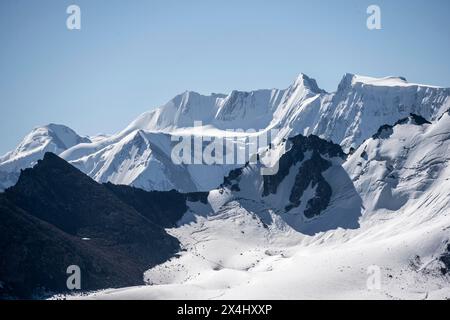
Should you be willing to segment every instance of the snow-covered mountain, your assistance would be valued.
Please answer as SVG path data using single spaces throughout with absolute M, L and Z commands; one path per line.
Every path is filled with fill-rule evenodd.
M 269 179 L 261 177 L 253 167 L 249 165 L 234 171 L 226 178 L 222 187 L 211 191 L 205 204 L 193 203 L 175 228 L 168 231 L 181 242 L 184 249 L 180 256 L 148 270 L 144 275 L 149 286 L 100 291 L 87 296 L 94 299 L 227 299 L 448 299 L 450 295 L 450 168 L 450 109 L 432 122 L 414 114 L 399 120 L 393 125 L 383 125 L 346 159 L 336 146 L 312 136 L 308 138 L 299 136 L 292 139 L 280 164 L 280 174 Z M 290 209 L 284 205 L 294 203 L 299 190 L 304 190 L 299 206 Z M 318 215 L 311 214 L 311 208 L 323 208 L 320 204 L 327 204 Z M 326 185 L 331 186 L 331 198 L 326 197 Z M 306 182 L 309 186 L 308 191 L 302 188 Z
M 14 150 L 1 157 L 0 158 L 0 190 L 4 189 L 16 183 L 21 170 L 33 166 L 38 160 L 42 159 L 46 152 L 51 152 L 58 154 L 72 147 L 81 143 L 91 143 L 89 138 L 80 136 L 71 129 L 65 126 L 56 124 L 49 124 L 49 125 L 33 129 Z
M 177 96 L 165 105 L 141 115 L 122 131 L 114 135 L 97 137 L 90 140 L 71 139 L 71 143 L 61 144 L 44 142 L 58 139 L 50 138 L 39 143 L 41 151 L 35 153 L 35 146 L 27 141 L 39 141 L 34 131 L 18 146 L 19 151 L 10 153 L 0 159 L 0 174 L 3 178 L 0 189 L 12 185 L 17 179 L 20 169 L 29 167 L 47 151 L 53 151 L 99 182 L 109 182 L 131 185 L 151 190 L 207 191 L 219 185 L 226 174 L 239 165 L 188 165 L 174 167 L 171 157 L 171 136 L 187 136 L 230 137 L 228 130 L 240 130 L 245 132 L 233 134 L 242 138 L 251 135 L 250 130 L 256 131 L 255 135 L 264 134 L 273 129 L 279 130 L 272 140 L 274 144 L 280 143 L 283 139 L 301 134 L 307 136 L 313 134 L 341 145 L 346 153 L 352 148 L 356 148 L 382 125 L 392 125 L 398 120 L 414 113 L 430 120 L 436 119 L 450 107 L 450 89 L 408 83 L 403 77 L 391 77 L 378 79 L 348 74 L 344 76 L 336 92 L 328 93 L 318 87 L 316 81 L 302 73 L 288 89 L 259 90 L 248 92 L 234 91 L 227 95 L 217 94 L 206 96 L 193 92 L 186 92 Z M 233 139 L 233 143 L 248 144 L 244 139 Z M 46 127 L 34 130 L 46 132 Z M 202 126 L 193 126 L 200 121 Z
M 342 165 L 347 157 L 340 146 L 321 139 L 313 135 L 306 137 L 299 135 L 286 140 L 285 151 L 279 161 L 279 170 L 275 175 L 261 176 L 261 164 L 249 164 L 241 168 L 233 170 L 224 180 L 220 192 L 229 195 L 225 197 L 227 202 L 236 201 L 249 211 L 255 212 L 261 221 L 267 225 L 278 220 L 300 233 L 313 235 L 320 232 L 338 228 L 357 228 L 362 208 L 361 199 L 355 189 L 351 180 Z
M 269 128 L 279 128 L 283 137 L 301 134 L 305 135 L 314 134 L 320 137 L 340 144 L 346 149 L 358 146 L 383 124 L 393 124 L 399 119 L 413 113 L 419 114 L 428 119 L 435 119 L 450 107 L 450 89 L 408 83 L 403 77 L 372 78 L 350 74 L 346 74 L 341 81 L 336 92 L 328 93 L 319 88 L 315 80 L 301 74 L 291 86 L 284 90 L 260 90 L 248 92 L 233 91 L 230 95 L 220 95 L 202 96 L 193 92 L 187 92 L 178 96 L 160 108 L 143 114 L 128 126 L 127 131 L 139 129 L 149 131 L 177 132 L 176 129 L 193 127 L 194 121 L 202 121 L 203 125 L 219 130 L 234 129 L 250 129 L 261 130 Z
M 422 217 L 429 220 L 432 215 L 450 213 L 450 188 L 450 114 L 448 110 L 439 119 L 432 123 L 414 114 L 407 118 L 399 120 L 394 126 L 382 126 L 378 132 L 360 146 L 344 165 L 364 203 L 367 212 L 401 212 L 406 208 L 418 212 L 429 212 Z
M 176 257 L 152 268 L 145 273 L 146 286 L 101 291 L 88 296 L 93 298 L 182 299 L 341 299 L 350 298 L 403 299 L 450 299 L 450 89 L 408 83 L 403 77 L 391 77 L 379 79 L 346 74 L 334 93 L 322 91 L 314 80 L 302 74 L 285 90 L 262 90 L 205 96 L 191 92 L 185 92 L 159 108 L 143 114 L 123 130 L 113 135 L 90 138 L 82 138 L 70 130 L 68 136 L 55 129 L 40 129 L 0 161 L 0 171 L 13 177 L 23 168 L 30 166 L 42 155 L 40 150 L 53 151 L 96 181 L 130 185 L 149 190 L 207 191 L 200 201 L 186 198 L 186 211 L 176 225 L 166 231 L 178 240 L 182 249 Z M 257 137 L 277 128 L 270 146 L 258 148 L 251 159 L 276 158 L 278 169 L 271 175 L 260 175 L 264 167 L 261 162 L 238 164 L 175 164 L 171 156 L 176 137 L 223 137 L 240 149 L 249 145 Z M 374 275 L 378 277 L 375 282 L 368 282 Z M 230 134 L 229 129 L 243 129 Z M 200 120 L 203 126 L 193 126 Z

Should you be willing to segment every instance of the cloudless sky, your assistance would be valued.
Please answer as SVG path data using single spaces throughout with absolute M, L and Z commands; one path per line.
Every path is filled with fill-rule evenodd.
M 164 103 L 180 92 L 191 90 L 206 94 L 213 92 L 227 93 L 234 89 L 285 88 L 302 72 L 316 79 L 320 87 L 333 92 L 345 72 L 374 76 L 403 75 L 410 81 L 450 87 L 450 1 L 446 0 L 309 0 L 219 0 L 0 0 L 0 155 L 13 148 L 34 127 L 50 123 L 66 124 L 81 135 L 117 132 L 141 113 Z M 366 26 L 367 8 L 371 3 L 381 6 L 382 30 L 369 31 Z M 69 31 L 66 27 L 66 9 L 72 3 L 81 7 L 81 31 Z

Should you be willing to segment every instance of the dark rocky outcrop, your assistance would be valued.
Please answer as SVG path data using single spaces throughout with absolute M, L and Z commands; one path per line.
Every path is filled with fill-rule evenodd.
M 382 125 L 378 130 L 372 137 L 374 139 L 388 139 L 393 133 L 393 127 L 395 126 L 389 125 Z
M 221 187 L 225 186 L 230 188 L 231 191 L 240 192 L 239 181 L 244 169 L 245 168 L 249 166 L 249 163 L 247 162 L 244 167 L 234 169 L 229 172 L 228 176 L 224 177 L 224 181 Z
M 389 138 L 392 134 L 393 132 L 393 128 L 398 125 L 409 124 L 419 125 L 430 124 L 432 123 L 430 122 L 424 118 L 422 116 L 411 113 L 410 116 L 399 120 L 393 125 L 389 125 L 387 124 L 380 127 L 377 132 L 371 137 L 374 139 L 385 139 Z
M 300 205 L 302 196 L 309 186 L 315 189 L 315 194 L 313 198 L 309 199 L 304 212 L 305 217 L 311 218 L 319 214 L 327 208 L 332 194 L 332 189 L 323 176 L 322 173 L 328 169 L 331 165 L 329 158 L 338 157 L 345 159 L 346 156 L 339 145 L 327 141 L 313 135 L 307 137 L 300 135 L 289 139 L 290 149 L 280 158 L 279 165 L 279 171 L 274 176 L 264 176 L 264 185 L 263 196 L 267 196 L 270 194 L 276 194 L 279 185 L 287 176 L 292 168 L 299 163 L 301 163 L 295 178 L 295 182 L 289 198 L 290 204 L 286 206 L 286 212 Z M 307 153 L 311 154 L 307 158 Z
M 276 194 L 279 185 L 289 173 L 290 169 L 298 163 L 304 160 L 307 152 L 312 152 L 315 160 L 318 158 L 323 159 L 322 155 L 328 157 L 328 158 L 339 157 L 345 160 L 346 156 L 339 145 L 327 141 L 313 135 L 307 137 L 299 135 L 289 139 L 288 144 L 290 144 L 289 149 L 279 160 L 279 169 L 276 175 L 268 176 L 264 176 L 264 185 L 263 196 L 267 196 L 270 194 Z
M 185 194 L 174 190 L 170 191 L 147 191 L 129 186 L 111 184 L 110 182 L 104 185 L 125 203 L 131 206 L 151 221 L 165 228 L 168 228 L 176 226 L 176 222 L 180 220 L 185 212 L 188 210 L 187 201 L 207 203 L 208 192 L 198 192 Z
M 329 161 L 322 158 L 316 149 L 312 154 L 311 158 L 305 161 L 300 168 L 296 176 L 294 185 L 291 191 L 290 199 L 291 205 L 285 208 L 288 211 L 294 207 L 298 207 L 301 203 L 301 199 L 304 193 L 307 189 L 310 186 L 315 189 L 315 193 L 314 197 L 308 200 L 304 213 L 307 218 L 312 218 L 318 215 L 327 208 L 331 198 L 332 192 L 331 186 L 327 182 L 321 173 L 328 169 L 332 165 Z
M 332 188 L 321 174 L 331 166 L 330 158 L 338 157 L 345 161 L 347 155 L 343 151 L 339 145 L 330 142 L 313 135 L 306 137 L 302 135 L 298 135 L 289 139 L 287 142 L 288 151 L 283 154 L 279 160 L 279 171 L 274 175 L 269 175 L 263 176 L 263 187 L 262 196 L 266 197 L 272 194 L 276 194 L 279 186 L 282 182 L 289 174 L 291 169 L 300 162 L 301 164 L 295 176 L 295 182 L 290 194 L 289 203 L 285 208 L 286 212 L 300 205 L 302 196 L 310 185 L 315 191 L 314 197 L 308 200 L 305 209 L 304 214 L 308 219 L 318 215 L 328 207 L 332 194 Z M 224 180 L 223 186 L 229 187 L 231 191 L 240 192 L 239 184 L 243 171 L 248 165 L 247 163 L 244 167 L 232 170 Z
M 417 125 L 431 124 L 431 122 L 427 120 L 423 117 L 419 115 L 412 113 L 410 113 L 410 116 L 406 118 L 398 120 L 394 125 L 405 124 L 409 123 Z
M 449 274 L 450 274 L 450 243 L 448 243 L 447 246 L 446 251 L 441 255 L 439 259 L 443 264 L 443 268 L 442 266 L 441 271 L 444 275 Z

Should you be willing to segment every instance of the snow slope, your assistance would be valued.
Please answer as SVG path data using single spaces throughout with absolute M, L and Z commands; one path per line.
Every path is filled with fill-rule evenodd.
M 417 116 L 406 117 L 393 126 L 384 126 L 372 137 L 367 140 L 342 164 L 362 201 L 362 208 L 357 227 L 331 226 L 326 230 L 309 233 L 291 224 L 276 210 L 278 201 L 284 202 L 285 192 L 276 193 L 277 197 L 255 202 L 264 189 L 249 185 L 252 181 L 258 186 L 261 180 L 251 178 L 252 170 L 247 168 L 239 180 L 239 191 L 233 191 L 226 186 L 210 192 L 207 205 L 192 204 L 177 228 L 170 229 L 170 233 L 179 239 L 185 249 L 179 256 L 144 273 L 148 286 L 106 290 L 67 298 L 110 299 L 446 299 L 450 298 L 450 273 L 444 274 L 440 258 L 450 243 L 450 149 L 450 112 L 430 123 Z M 290 172 L 279 186 L 280 190 L 292 181 Z M 339 197 L 346 193 L 344 188 L 335 188 L 332 193 Z M 319 216 L 317 221 L 325 223 L 333 212 Z M 379 287 L 372 282 L 374 271 L 379 273 Z M 354 202 L 355 198 L 343 198 L 341 203 Z M 302 220 L 301 227 L 315 222 Z M 290 169 L 297 170 L 299 166 L 293 165 Z
M 375 221 L 365 221 L 357 231 L 339 229 L 310 237 L 295 233 L 291 230 L 265 229 L 252 219 L 252 215 L 231 202 L 224 212 L 204 218 L 199 216 L 195 224 L 185 225 L 170 232 L 181 240 L 187 252 L 181 252 L 181 257 L 149 270 L 145 275 L 148 286 L 106 290 L 80 296 L 71 296 L 67 298 L 98 299 L 444 299 L 450 297 L 449 278 L 440 273 L 437 258 L 448 238 L 449 216 L 443 217 L 417 225 L 415 230 L 400 226 L 415 216 L 401 215 L 387 221 L 379 220 L 375 226 L 370 225 Z M 380 268 L 380 288 L 367 285 L 373 265 Z
M 450 116 L 447 111 L 437 122 L 419 124 L 411 117 L 392 127 L 384 127 L 373 137 L 369 139 L 350 157 L 345 166 L 351 177 L 359 194 L 364 198 L 367 211 L 374 211 L 378 210 L 395 211 L 399 210 L 409 202 L 417 200 L 421 200 L 425 206 L 435 206 L 432 211 L 436 213 L 442 212 L 447 206 L 449 201 L 449 192 L 444 186 L 449 181 L 450 173 L 448 165 L 450 158 Z M 426 199 L 431 189 L 434 199 Z

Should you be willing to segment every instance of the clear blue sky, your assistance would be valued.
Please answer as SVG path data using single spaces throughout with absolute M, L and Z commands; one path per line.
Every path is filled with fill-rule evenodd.
M 202 93 L 221 92 L 226 93 L 234 89 L 247 90 L 260 88 L 287 87 L 301 71 L 316 79 L 320 87 L 333 92 L 342 76 L 346 72 L 375 76 L 402 75 L 411 81 L 450 87 L 450 0 L 370 0 L 316 0 L 312 1 L 254 0 L 180 0 L 176 1 L 160 0 L 0 0 L 0 154 L 10 150 L 34 127 L 52 122 L 68 125 L 81 134 L 112 133 L 121 129 L 140 113 L 162 104 L 180 92 L 192 90 Z M 80 5 L 82 12 L 82 31 L 69 31 L 66 27 L 66 7 L 71 4 Z M 378 4 L 382 11 L 382 31 L 369 31 L 366 27 L 366 10 L 369 4 Z

